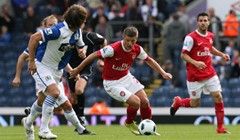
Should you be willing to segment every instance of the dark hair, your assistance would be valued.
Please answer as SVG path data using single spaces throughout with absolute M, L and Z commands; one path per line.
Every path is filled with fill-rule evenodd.
M 65 13 L 64 12 L 63 18 L 67 23 L 70 29 L 74 28 L 72 29 L 80 28 L 80 27 L 85 21 L 87 17 L 87 11 L 84 7 L 80 5 L 75 4 L 71 6 L 70 6 Z
M 134 37 L 138 37 L 138 32 L 137 28 L 133 26 L 128 26 L 130 27 L 126 27 L 123 32 L 124 37 L 125 36 Z
M 200 16 L 207 16 L 209 21 L 209 16 L 206 12 L 202 12 L 198 14 L 197 17 L 197 21 L 198 21 Z

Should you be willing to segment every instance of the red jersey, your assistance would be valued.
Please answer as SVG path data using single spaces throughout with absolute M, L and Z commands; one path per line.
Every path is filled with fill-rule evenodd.
M 99 57 L 104 58 L 104 67 L 102 77 L 106 80 L 117 80 L 123 77 L 129 73 L 129 70 L 132 64 L 136 58 L 147 60 L 149 59 L 149 57 L 146 53 L 142 48 L 142 47 L 137 44 L 134 45 L 131 51 L 128 51 L 124 49 L 123 45 L 123 41 L 118 41 L 118 42 L 111 44 L 99 50 L 98 53 Z
M 193 32 L 187 35 L 184 41 L 183 50 L 182 48 L 182 53 L 186 53 L 187 54 L 193 59 L 197 61 L 201 61 L 205 63 L 206 64 L 206 68 L 204 69 L 200 69 L 189 63 L 186 64 L 187 74 L 187 80 L 191 82 L 198 81 L 200 81 L 208 79 L 216 75 L 216 73 L 213 66 L 212 65 L 211 51 L 213 42 L 214 36 L 211 32 L 207 32 L 207 34 L 205 35 L 203 35 L 196 30 L 196 31 Z

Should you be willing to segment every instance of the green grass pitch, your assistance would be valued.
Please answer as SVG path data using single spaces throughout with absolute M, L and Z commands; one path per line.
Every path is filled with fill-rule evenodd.
M 162 136 L 136 136 L 129 131 L 126 127 L 118 125 L 104 126 L 106 125 L 88 126 L 87 128 L 92 131 L 98 135 L 90 136 L 86 136 L 78 135 L 73 132 L 74 128 L 73 126 L 67 126 L 63 125 L 59 127 L 52 127 L 52 132 L 58 135 L 57 140 L 75 140 L 79 139 L 84 140 L 137 140 L 236 140 L 240 139 L 240 125 L 232 126 L 234 125 L 228 125 L 227 127 L 231 134 L 216 134 L 215 130 L 216 128 L 214 125 L 204 124 L 198 126 L 190 125 L 166 125 L 160 124 L 162 125 L 157 125 L 157 130 Z M 25 140 L 24 130 L 22 126 L 16 126 L 12 127 L 0 127 L 0 140 Z M 35 139 L 38 140 L 37 134 L 40 127 L 35 127 Z

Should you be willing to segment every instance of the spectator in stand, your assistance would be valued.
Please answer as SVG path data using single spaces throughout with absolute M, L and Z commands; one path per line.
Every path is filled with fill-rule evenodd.
M 23 18 L 25 13 L 26 13 L 27 8 L 29 7 L 29 3 L 28 0 L 11 0 L 12 6 L 16 17 L 18 17 Z
M 89 114 L 94 115 L 109 115 L 110 113 L 110 112 L 105 101 L 101 100 L 97 102 L 91 107 L 91 108 L 89 112 Z
M 113 38 L 113 31 L 112 27 L 107 21 L 106 17 L 104 16 L 99 16 L 98 20 L 99 18 L 99 20 L 95 28 L 95 32 L 96 32 L 105 37 L 108 42 Z
M 234 10 L 230 10 L 228 16 L 225 18 L 225 22 L 223 26 L 224 28 L 223 27 L 223 32 L 225 37 L 237 37 L 238 35 L 238 30 L 239 26 L 238 19 L 236 15 L 236 12 Z
M 166 0 L 158 0 L 157 3 L 157 7 L 159 12 L 158 15 L 158 19 L 162 22 L 163 22 L 167 19 L 168 19 L 169 16 L 166 5 L 167 5 L 167 4 Z
M 23 23 L 24 23 L 23 26 L 23 31 L 26 36 L 30 36 L 34 33 L 35 33 L 37 28 L 39 25 L 39 21 L 36 15 L 35 16 L 34 8 L 31 6 L 30 5 L 27 9 L 27 13 L 25 18 L 24 16 Z
M 105 15 L 104 8 L 106 7 L 102 7 L 105 5 L 99 5 L 96 10 L 97 11 L 93 13 L 92 16 L 92 20 L 91 24 L 93 24 L 91 26 L 94 31 L 95 31 L 95 29 L 99 21 L 99 18 L 103 16 L 104 16 L 106 21 L 108 21 L 108 18 L 106 13 Z
M 164 63 L 163 68 L 165 71 L 171 74 L 172 74 L 173 77 L 172 80 L 164 79 L 160 77 L 162 76 L 158 76 L 163 80 L 162 86 L 168 87 L 171 88 L 180 87 L 182 86 L 179 79 L 179 69 L 175 68 L 171 60 L 166 60 Z
M 182 62 L 179 60 L 183 43 L 183 40 L 185 36 L 187 33 L 185 29 L 184 25 L 180 20 L 179 22 L 179 17 L 178 13 L 175 13 L 171 16 L 173 17 L 173 21 L 171 23 L 167 25 L 165 29 L 166 29 L 163 35 L 165 38 L 165 46 L 164 51 L 166 56 L 165 57 L 166 59 L 170 59 L 167 57 L 170 56 L 170 58 L 173 62 L 174 67 L 177 68 L 181 68 L 182 66 Z
M 211 6 L 208 10 L 209 17 L 210 19 L 209 31 L 213 33 L 215 36 L 222 35 L 222 23 L 220 18 L 216 15 L 215 14 L 215 9 L 212 7 Z
M 13 17 L 10 15 L 9 6 L 8 4 L 3 4 L 1 8 L 2 8 L 0 15 L 0 26 L 7 26 L 8 29 L 10 33 L 12 32 L 15 26 L 14 25 L 15 22 L 14 21 Z
M 8 31 L 8 27 L 4 25 L 2 26 L 1 27 L 0 42 L 0 46 L 5 46 L 9 44 L 11 40 L 11 36 L 9 32 Z
M 237 50 L 234 39 L 229 38 L 231 39 L 228 40 L 228 44 L 225 48 L 224 52 L 229 55 L 231 60 L 233 59 L 233 56 L 234 50 Z
M 239 55 L 235 64 L 234 64 L 231 70 L 230 77 L 231 78 L 240 78 L 240 57 Z
M 132 21 L 143 21 L 142 17 L 138 10 L 137 4 L 137 0 L 130 0 L 126 3 L 128 4 L 122 8 L 121 12 L 124 13 L 124 20 L 129 22 Z M 142 25 L 136 24 L 131 24 L 133 25 L 139 29 L 143 26 Z
M 108 17 L 109 21 L 112 21 L 117 23 L 118 21 L 122 22 L 121 21 L 123 22 L 124 20 L 123 16 L 120 12 L 120 8 L 116 5 L 118 4 L 113 3 L 111 9 L 112 10 L 108 13 Z M 122 36 L 122 30 L 124 29 L 125 25 L 122 23 L 118 24 L 113 24 L 111 25 L 113 30 L 114 38 L 120 39 Z

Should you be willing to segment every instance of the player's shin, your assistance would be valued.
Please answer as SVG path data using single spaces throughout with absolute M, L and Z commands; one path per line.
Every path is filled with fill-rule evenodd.
M 77 129 L 79 133 L 82 133 L 85 128 L 81 125 L 74 111 L 72 110 L 65 110 L 64 113 L 65 118 L 70 122 L 73 124 L 71 125 L 74 125 Z
M 32 106 L 31 109 L 31 111 L 26 120 L 26 125 L 29 127 L 33 124 L 36 119 L 42 112 L 42 107 L 40 107 L 37 103 L 37 101 L 35 101 Z
M 46 130 L 48 129 L 48 125 L 50 121 L 51 116 L 52 116 L 54 108 L 54 105 L 56 101 L 57 100 L 53 97 L 48 95 L 44 101 L 42 108 L 42 117 L 41 121 L 42 119 L 42 124 L 40 130 Z
M 217 120 L 217 125 L 218 129 L 219 129 L 223 128 L 224 118 L 224 103 L 222 102 L 218 103 L 215 103 L 215 109 Z

